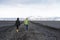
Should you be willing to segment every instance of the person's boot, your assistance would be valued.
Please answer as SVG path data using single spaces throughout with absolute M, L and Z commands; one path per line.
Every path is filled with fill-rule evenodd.
M 16 33 L 17 32 L 20 30 L 16 29 Z

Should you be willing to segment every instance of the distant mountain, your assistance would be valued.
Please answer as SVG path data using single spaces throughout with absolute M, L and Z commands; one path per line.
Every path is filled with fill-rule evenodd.
M 0 21 L 13 21 L 17 20 L 17 18 L 0 18 Z M 24 20 L 24 18 L 19 18 L 19 20 Z
M 60 21 L 60 17 L 49 17 L 45 18 L 41 17 L 28 17 L 29 20 L 38 20 L 36 21 L 40 20 L 40 21 L 44 20 L 49 21 L 47 20 L 52 20 L 56 21 L 54 20 Z M 0 18 L 0 21 L 14 21 L 18 18 Z M 19 18 L 19 20 L 23 21 L 25 18 Z

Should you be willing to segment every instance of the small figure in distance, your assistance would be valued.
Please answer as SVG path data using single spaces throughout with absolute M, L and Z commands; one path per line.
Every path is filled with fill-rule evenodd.
M 18 17 L 15 24 L 16 28 L 16 32 L 20 31 L 19 30 L 20 22 Z

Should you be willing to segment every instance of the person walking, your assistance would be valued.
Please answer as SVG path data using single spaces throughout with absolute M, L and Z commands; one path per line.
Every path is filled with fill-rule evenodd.
M 18 17 L 15 24 L 16 26 L 16 32 L 20 31 L 19 30 L 20 22 Z
M 28 31 L 28 28 L 29 22 L 27 17 L 24 21 L 24 24 L 26 28 L 26 31 Z

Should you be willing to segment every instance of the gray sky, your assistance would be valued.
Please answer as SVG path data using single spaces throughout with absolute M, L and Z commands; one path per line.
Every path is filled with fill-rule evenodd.
M 59 12 L 60 14 L 60 0 L 0 0 L 0 18 L 18 18 L 16 17 L 25 18 L 31 16 L 38 17 L 36 16 L 45 17 L 60 17 Z

